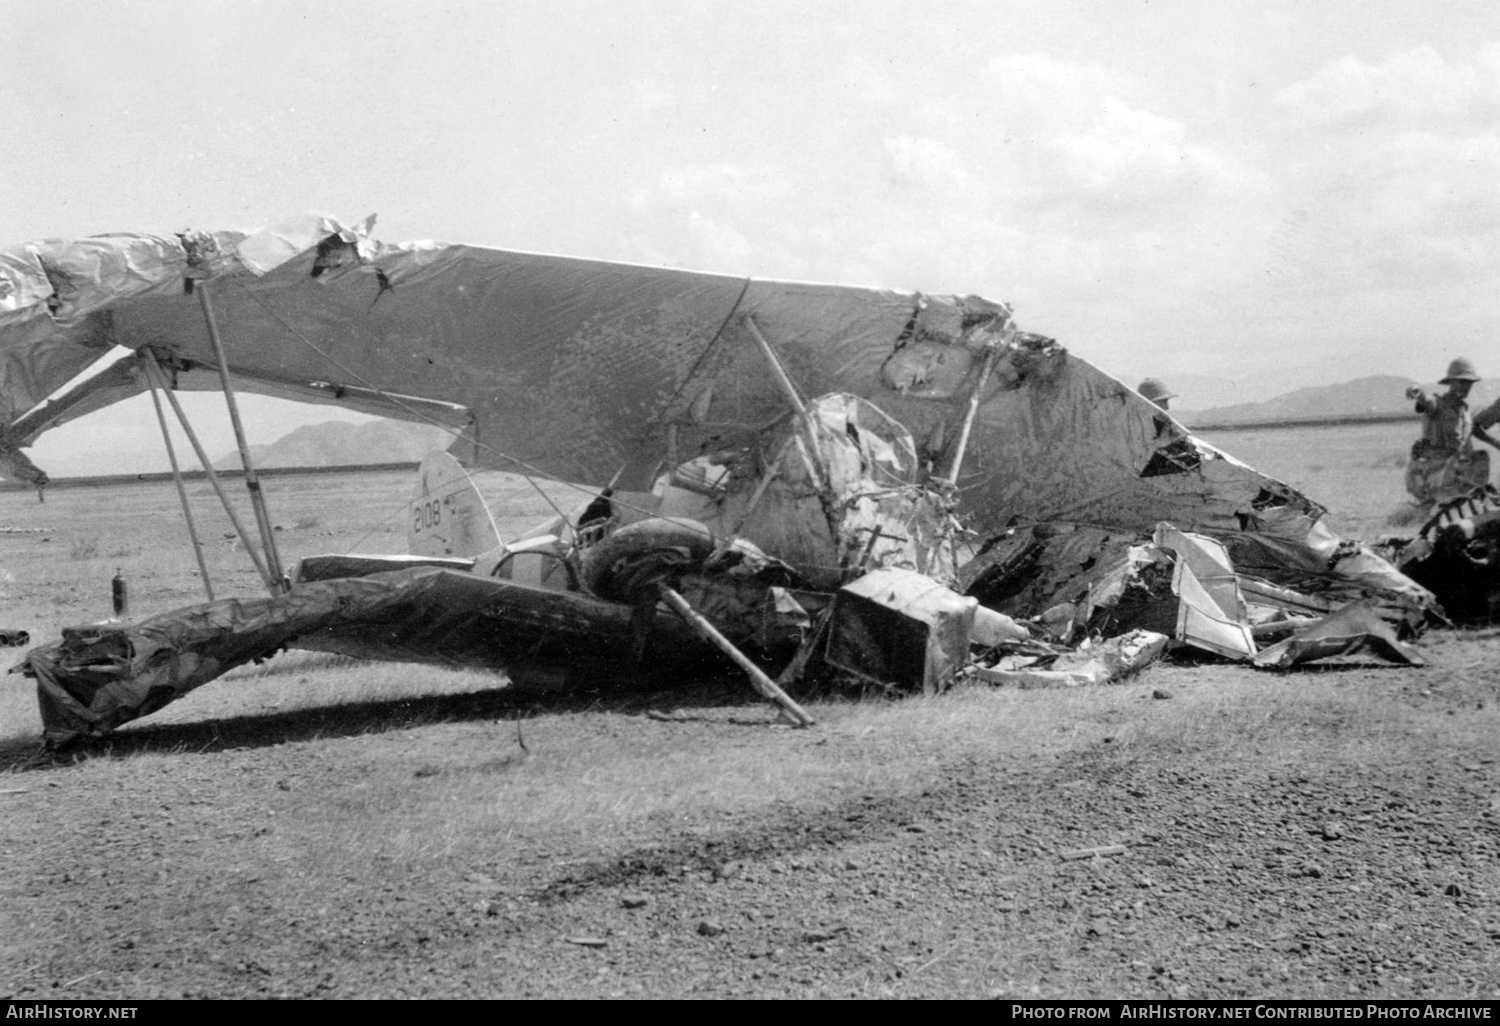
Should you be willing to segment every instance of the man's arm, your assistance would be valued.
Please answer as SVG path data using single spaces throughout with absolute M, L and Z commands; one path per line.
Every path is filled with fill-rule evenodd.
M 1500 449 L 1500 441 L 1497 440 L 1483 429 L 1476 428 L 1473 432 L 1473 436 L 1494 448 Z
M 1488 432 L 1489 428 L 1500 422 L 1500 400 L 1497 400 L 1474 417 L 1472 424 L 1472 433 L 1474 437 L 1499 450 L 1500 442 Z

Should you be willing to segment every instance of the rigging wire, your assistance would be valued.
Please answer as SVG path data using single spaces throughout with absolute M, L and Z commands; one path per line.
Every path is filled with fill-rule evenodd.
M 235 280 L 235 285 L 290 334 L 346 375 L 405 412 L 413 420 L 438 427 L 458 440 L 463 437 L 462 431 L 440 421 L 385 390 L 326 351 L 289 323 L 257 294 Z M 477 448 L 481 448 L 516 467 L 517 471 L 557 515 L 567 521 L 568 516 L 538 483 L 537 478 L 556 480 L 520 458 L 513 456 L 478 438 L 477 433 L 472 440 Z M 645 508 L 612 495 L 608 499 L 615 505 L 649 517 L 658 515 L 658 511 Z M 716 346 L 750 284 L 748 277 L 739 297 L 715 335 L 708 349 Z M 558 480 L 558 484 L 594 498 L 602 497 L 600 490 L 570 482 Z M 361 543 L 395 517 L 394 513 L 354 544 Z M 694 364 L 692 371 L 696 371 L 709 352 L 705 351 Z M 838 570 L 839 566 L 828 566 L 821 569 Z M 685 383 L 678 388 L 678 395 Z
M 382 531 L 400 516 L 406 515 L 408 511 L 404 504 L 401 508 L 395 509 L 387 515 L 373 527 L 347 547 L 345 554 L 354 554 L 358 546 L 362 544 L 377 533 Z
M 744 280 L 739 293 L 714 334 L 682 379 L 670 397 L 659 407 L 658 412 L 646 429 L 647 432 L 660 425 L 667 411 L 674 405 L 705 362 L 717 347 L 723 335 L 747 294 L 753 279 L 747 276 Z
M 456 439 L 462 438 L 462 431 L 440 421 L 383 389 L 327 352 L 286 321 L 256 293 L 244 287 L 243 283 L 232 279 L 239 289 L 293 336 L 346 375 L 407 413 L 413 419 L 440 428 Z M 513 456 L 478 438 L 477 433 L 473 440 L 475 445 L 519 468 L 516 473 L 523 477 L 557 515 L 566 519 L 568 514 L 538 485 L 536 477 L 556 480 L 525 461 Z M 655 512 L 611 495 L 609 500 L 616 505 L 647 516 L 654 516 Z M 593 498 L 601 497 L 600 490 L 560 480 L 560 484 Z M 714 338 L 716 343 L 728 321 L 728 317 Z M 748 278 L 740 296 L 748 289 Z
M 456 440 L 462 438 L 462 431 L 439 421 L 383 389 L 324 350 L 291 325 L 274 310 L 257 294 L 236 281 L 235 285 L 292 335 L 342 372 L 402 410 L 414 419 L 442 429 Z M 546 477 L 539 470 L 522 460 L 501 451 L 478 438 L 476 433 L 474 442 L 477 447 L 483 448 L 518 467 L 518 471 L 559 516 L 567 516 L 536 482 L 535 477 Z M 565 482 L 585 494 L 597 496 L 597 492 Z

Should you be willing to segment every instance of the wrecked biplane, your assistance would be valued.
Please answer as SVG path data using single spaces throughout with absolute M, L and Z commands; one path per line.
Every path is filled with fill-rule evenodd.
M 769 695 L 817 660 L 868 681 L 937 689 L 978 663 L 999 680 L 1009 672 L 1091 679 L 1139 666 L 1161 650 L 1165 637 L 1252 659 L 1271 636 L 1311 633 L 1338 611 L 1358 607 L 1332 631 L 1349 648 L 1364 644 L 1392 628 L 1408 631 L 1432 608 L 1432 595 L 1363 545 L 1336 538 L 1315 502 L 1195 438 L 1167 413 L 1046 337 L 1018 331 L 1007 306 L 979 298 L 764 280 L 436 243 L 381 244 L 360 226 L 311 216 L 252 234 L 117 235 L 31 244 L 0 252 L 0 471 L 41 484 L 46 478 L 20 451 L 50 426 L 145 390 L 217 389 L 250 391 L 448 425 L 458 437 L 450 451 L 469 466 L 543 475 L 588 486 L 592 502 L 529 539 L 483 538 L 410 567 L 367 557 L 321 557 L 282 575 L 268 519 L 258 507 L 262 570 L 271 598 L 211 603 L 132 624 L 78 627 L 22 664 L 38 681 L 49 742 L 101 734 L 240 663 L 292 647 L 505 668 L 519 681 L 534 667 L 626 678 L 641 666 L 690 669 L 727 655 Z

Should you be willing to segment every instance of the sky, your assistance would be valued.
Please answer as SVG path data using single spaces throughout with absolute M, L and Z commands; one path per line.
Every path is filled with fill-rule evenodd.
M 350 221 L 378 214 L 374 235 L 387 241 L 433 239 L 761 276 L 979 295 L 1012 303 L 1020 327 L 1046 334 L 1124 380 L 1166 377 L 1189 409 L 1380 373 L 1433 381 L 1456 354 L 1500 374 L 1500 6 L 1489 2 L 1173 0 L 921 0 L 424 2 L 196 0 L 0 0 L 0 101 L 8 114 L 0 155 L 0 245 L 101 233 L 258 227 L 310 209 Z M 91 453 L 118 468 L 151 441 L 155 421 L 144 396 L 43 436 L 31 455 L 65 469 Z M 293 425 L 335 414 L 252 401 L 251 440 L 270 441 Z M 203 428 L 225 450 L 227 426 Z

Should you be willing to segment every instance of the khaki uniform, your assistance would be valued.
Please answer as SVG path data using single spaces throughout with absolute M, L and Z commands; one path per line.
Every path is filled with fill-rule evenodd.
M 1422 502 L 1435 502 L 1465 494 L 1474 488 L 1485 485 L 1489 478 L 1489 457 L 1486 451 L 1474 451 L 1473 430 L 1476 425 L 1482 428 L 1500 421 L 1500 401 L 1484 410 L 1477 419 L 1473 417 L 1466 401 L 1450 391 L 1434 398 L 1421 398 L 1416 401 L 1416 412 L 1423 415 L 1423 435 L 1412 447 L 1405 481 L 1409 493 Z M 1482 423 L 1481 418 L 1494 418 Z

